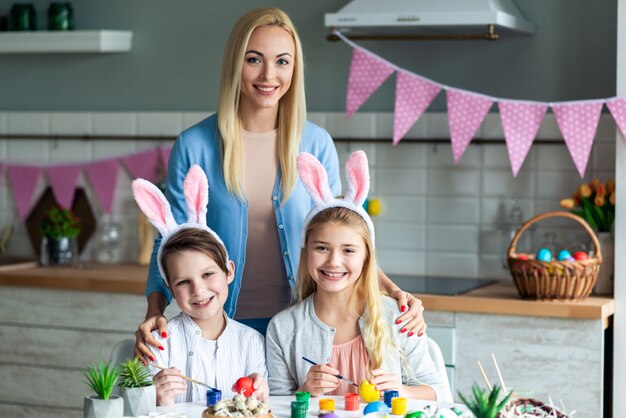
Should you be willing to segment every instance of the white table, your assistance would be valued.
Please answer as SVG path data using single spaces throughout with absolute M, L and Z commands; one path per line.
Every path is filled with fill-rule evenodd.
M 343 396 L 322 396 L 315 398 L 309 400 L 310 406 L 307 416 L 317 417 L 319 410 L 319 399 L 324 398 L 330 398 L 335 400 L 335 414 L 343 418 L 354 418 L 363 416 L 363 410 L 367 404 L 361 401 L 359 411 L 344 411 L 344 400 Z M 185 413 L 188 418 L 198 418 L 202 416 L 202 412 L 206 409 L 206 402 L 197 401 L 199 402 L 188 403 L 157 407 L 156 411 L 163 414 L 174 413 Z M 295 396 L 271 396 L 268 402 L 274 418 L 291 418 L 291 402 L 295 400 Z M 468 411 L 464 405 L 430 401 L 422 401 L 409 399 L 407 412 L 418 410 L 430 404 L 433 411 L 437 408 L 445 408 L 456 407 L 463 411 Z

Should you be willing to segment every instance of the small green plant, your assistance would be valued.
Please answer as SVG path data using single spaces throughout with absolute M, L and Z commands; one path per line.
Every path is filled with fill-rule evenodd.
M 105 363 L 101 358 L 99 360 L 91 364 L 83 373 L 86 379 L 87 385 L 103 400 L 109 399 L 111 393 L 117 382 L 120 375 L 120 369 L 112 364 L 112 362 Z
M 78 236 L 80 232 L 80 218 L 76 216 L 69 210 L 53 206 L 47 212 L 42 222 L 42 234 L 47 237 L 54 239 L 66 237 L 70 238 Z
M 512 395 L 512 392 L 506 395 L 502 400 L 498 401 L 498 397 L 500 396 L 501 388 L 496 384 L 491 391 L 481 388 L 476 384 L 472 385 L 473 399 L 468 400 L 459 392 L 459 396 L 462 401 L 477 418 L 496 418 L 499 412 L 510 399 Z
M 118 386 L 128 388 L 136 388 L 148 386 L 152 384 L 152 377 L 149 368 L 143 365 L 137 356 L 133 359 L 128 359 L 121 363 L 120 367 L 121 371 L 120 378 Z

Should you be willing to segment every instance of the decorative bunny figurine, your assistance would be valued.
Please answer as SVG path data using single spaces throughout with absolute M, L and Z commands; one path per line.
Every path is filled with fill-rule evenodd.
M 365 221 L 369 230 L 373 245 L 375 241 L 374 227 L 370 217 L 362 206 L 369 192 L 370 182 L 368 162 L 367 157 L 364 151 L 355 151 L 350 156 L 346 164 L 346 178 L 348 182 L 348 190 L 344 198 L 334 198 L 331 193 L 326 170 L 317 158 L 310 154 L 303 152 L 298 155 L 297 166 L 300 178 L 314 202 L 314 206 L 305 219 L 302 230 L 302 245 L 304 248 L 306 228 L 315 215 L 325 209 L 333 207 L 342 207 L 352 210 L 361 216 Z
M 186 223 L 177 224 L 173 216 L 169 203 L 159 188 L 145 179 L 136 179 L 132 181 L 132 188 L 134 197 L 139 207 L 149 220 L 162 236 L 161 244 L 159 248 L 157 256 L 159 272 L 165 281 L 165 274 L 160 261 L 163 246 L 173 234 L 182 229 L 189 228 L 197 228 L 205 230 L 212 234 L 224 248 L 228 259 L 228 253 L 222 240 L 206 223 L 206 218 L 208 199 L 208 181 L 205 173 L 199 165 L 193 165 L 189 170 L 185 178 L 183 186 L 188 218 Z

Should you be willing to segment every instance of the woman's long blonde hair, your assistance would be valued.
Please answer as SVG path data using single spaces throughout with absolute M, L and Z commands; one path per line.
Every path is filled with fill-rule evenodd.
M 243 170 L 243 157 L 241 131 L 241 122 L 239 117 L 240 92 L 242 68 L 246 50 L 251 34 L 257 27 L 271 25 L 281 27 L 291 35 L 295 46 L 294 66 L 291 84 L 289 89 L 280 100 L 278 112 L 278 137 L 277 152 L 284 203 L 297 183 L 297 171 L 296 162 L 301 136 L 306 118 L 306 110 L 302 48 L 298 34 L 290 18 L 278 8 L 259 8 L 246 13 L 236 22 L 226 43 L 222 66 L 218 112 L 218 127 L 221 138 L 221 152 L 225 182 L 229 191 L 242 199 L 244 195 L 242 186 Z
M 388 328 L 382 318 L 381 295 L 375 254 L 368 228 L 362 217 L 352 210 L 341 207 L 334 207 L 324 210 L 315 216 L 307 226 L 305 238 L 305 245 L 301 252 L 300 260 L 297 274 L 298 294 L 300 302 L 316 291 L 316 284 L 308 270 L 308 257 L 307 252 L 308 240 L 312 231 L 323 224 L 344 225 L 350 227 L 362 237 L 366 248 L 366 256 L 361 275 L 354 285 L 350 300 L 351 305 L 359 315 L 364 314 L 365 324 L 362 337 L 368 352 L 371 370 L 381 367 L 384 358 L 392 347 L 397 347 L 391 338 Z M 358 312 L 358 303 L 364 303 L 364 312 Z

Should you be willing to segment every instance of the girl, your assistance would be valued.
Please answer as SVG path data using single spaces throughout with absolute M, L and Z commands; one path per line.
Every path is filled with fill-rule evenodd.
M 155 333 L 153 337 L 159 341 L 159 347 L 152 352 L 152 361 L 161 368 L 152 367 L 156 388 L 158 405 L 205 400 L 206 388 L 199 385 L 187 385 L 180 374 L 194 378 L 223 391 L 225 398 L 234 395 L 231 387 L 239 377 L 248 376 L 254 380 L 255 395 L 262 399 L 266 399 L 269 393 L 267 384 L 263 337 L 255 330 L 228 318 L 223 308 L 228 296 L 228 286 L 233 280 L 236 265 L 229 259 L 225 246 L 217 234 L 206 226 L 206 208 L 208 200 L 208 185 L 206 175 L 198 165 L 191 167 L 185 179 L 184 189 L 188 218 L 186 223 L 178 225 L 173 218 L 169 204 L 159 189 L 141 178 L 132 182 L 133 194 L 139 206 L 163 237 L 158 250 L 158 268 L 182 312 L 168 323 L 167 331 L 170 337 L 165 339 Z
M 333 198 L 327 183 L 325 170 L 316 158 L 303 152 L 298 158 L 298 169 L 301 179 L 315 202 L 315 206 L 304 221 L 303 244 L 298 271 L 298 292 L 300 302 L 275 316 L 270 322 L 266 338 L 266 347 L 270 392 L 277 395 L 285 395 L 300 391 L 308 391 L 314 396 L 323 394 L 338 395 L 353 390 L 346 382 L 337 380 L 338 374 L 357 382 L 367 379 L 379 390 L 397 390 L 401 396 L 430 400 L 441 399 L 443 383 L 428 352 L 427 337 L 410 338 L 391 330 L 387 324 L 399 314 L 394 300 L 381 294 L 376 274 L 377 268 L 374 250 L 374 229 L 371 220 L 362 207 L 369 189 L 369 176 L 366 156 L 361 150 L 352 154 L 346 166 L 346 176 L 349 182 L 349 191 L 344 199 Z M 301 358 L 306 357 L 320 364 L 312 367 Z

